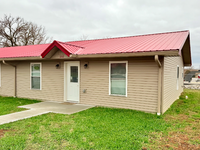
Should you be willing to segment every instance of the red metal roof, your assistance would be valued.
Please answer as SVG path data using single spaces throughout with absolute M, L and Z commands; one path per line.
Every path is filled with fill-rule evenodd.
M 70 54 L 74 54 L 75 53 L 79 50 L 82 50 L 84 47 L 79 46 L 72 44 L 62 42 L 58 42 L 61 46 L 65 48 L 65 50 L 67 50 Z
M 24 57 L 36 57 L 41 56 L 41 55 L 43 52 L 50 44 L 42 44 L 40 45 L 32 45 L 24 46 L 10 47 L 0 48 L 0 58 L 7 58 Z
M 68 56 L 71 54 L 83 55 L 94 54 L 99 54 L 122 53 L 130 53 L 143 52 L 162 51 L 181 50 L 183 45 L 185 42 L 189 34 L 189 31 L 179 31 L 177 32 L 173 32 L 163 33 L 144 35 L 125 37 L 113 38 L 103 39 L 89 40 L 81 41 L 63 42 L 55 41 L 50 44 L 34 45 L 25 46 L 13 47 L 0 48 L 0 58 L 26 57 L 30 57 L 39 56 L 45 57 L 52 48 L 56 46 L 57 47 L 61 50 Z
M 171 32 L 165 33 L 153 34 L 137 36 L 123 37 L 118 38 L 102 39 L 96 40 L 76 41 L 72 42 L 68 42 L 66 43 L 84 47 L 84 49 L 80 49 L 74 53 L 80 55 L 95 54 L 99 54 L 118 53 L 129 53 L 142 52 L 161 51 L 176 50 L 180 50 L 189 34 L 189 31 L 180 31 L 178 32 Z

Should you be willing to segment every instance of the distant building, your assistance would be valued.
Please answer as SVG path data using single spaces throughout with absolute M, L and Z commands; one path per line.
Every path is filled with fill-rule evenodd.
M 193 78 L 198 78 L 199 73 L 200 75 L 200 70 L 198 71 L 191 71 L 187 74 L 185 74 L 184 79 L 184 81 L 186 81 L 190 82 L 192 79 Z

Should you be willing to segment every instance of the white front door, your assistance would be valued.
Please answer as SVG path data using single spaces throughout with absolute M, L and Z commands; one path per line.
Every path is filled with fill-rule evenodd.
M 70 62 L 65 62 L 65 101 L 78 102 L 79 102 L 79 86 L 80 80 L 79 73 L 80 75 L 79 66 L 80 62 L 78 61 L 68 61 Z

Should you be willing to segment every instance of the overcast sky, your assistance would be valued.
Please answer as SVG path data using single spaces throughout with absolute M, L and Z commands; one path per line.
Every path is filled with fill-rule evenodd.
M 200 0 L 95 0 L 23 0 L 1 0 L 0 9 L 0 18 L 3 18 L 4 14 L 23 17 L 26 20 L 31 21 L 46 28 L 47 35 L 52 36 L 54 40 L 65 41 L 80 40 L 83 35 L 88 37 L 88 39 L 111 37 L 128 36 L 162 32 L 186 30 L 190 30 L 190 34 L 192 57 L 192 62 L 195 67 L 200 67 Z

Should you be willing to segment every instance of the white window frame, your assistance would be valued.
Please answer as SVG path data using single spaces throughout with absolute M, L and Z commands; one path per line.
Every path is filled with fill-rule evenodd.
M 128 81 L 128 61 L 109 61 L 109 95 L 114 96 L 118 96 L 127 97 L 127 93 Z M 110 78 L 111 74 L 111 64 L 114 63 L 126 63 L 126 94 L 125 95 L 111 94 L 111 76 Z
M 42 90 L 42 63 L 40 62 L 33 62 L 35 63 L 30 63 L 30 89 L 33 90 Z M 40 64 L 40 89 L 33 89 L 32 86 L 31 78 L 32 76 L 32 65 L 34 65 L 35 64 Z
M 179 83 L 180 73 L 180 69 L 179 65 L 177 65 L 176 70 L 176 74 L 177 86 L 177 90 L 179 90 Z
M 182 78 L 184 78 L 184 67 L 182 67 Z

